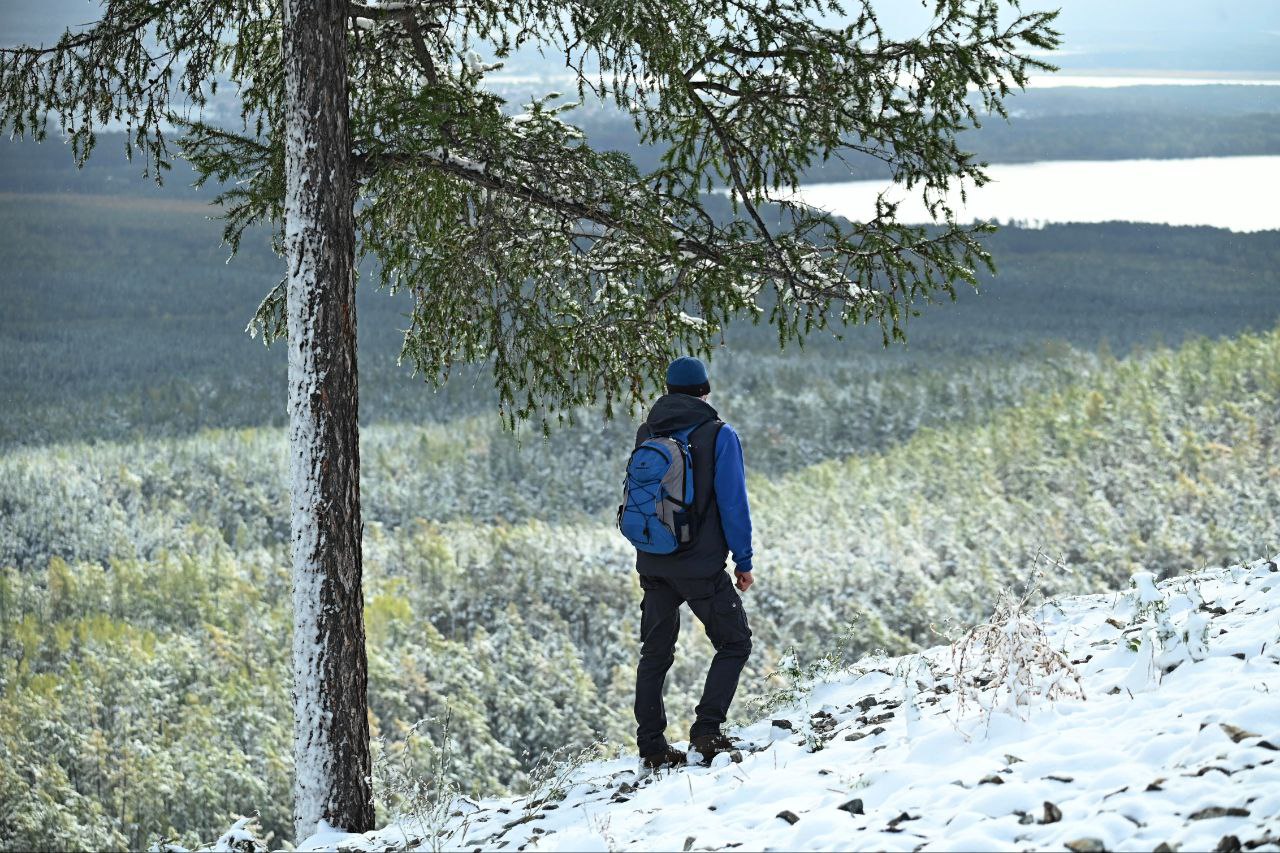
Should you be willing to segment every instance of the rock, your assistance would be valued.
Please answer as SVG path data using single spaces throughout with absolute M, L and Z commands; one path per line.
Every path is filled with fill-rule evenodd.
M 838 722 L 834 716 L 827 712 L 823 711 L 819 711 L 811 717 L 811 725 L 814 732 L 820 734 L 828 732 L 835 728 Z
M 873 736 L 878 735 L 884 732 L 885 730 L 882 726 L 877 726 L 868 733 Z
M 1073 777 L 1062 775 L 1047 775 L 1046 779 L 1063 783 L 1070 783 L 1074 781 Z
M 1162 842 L 1153 849 L 1153 853 L 1176 853 L 1176 849 L 1167 842 Z
M 793 825 L 798 822 L 800 818 L 794 813 L 788 810 L 783 810 L 776 815 L 777 818 L 785 820 L 788 824 Z
M 1216 771 L 1228 776 L 1232 775 L 1232 771 L 1228 770 L 1228 769 L 1216 766 L 1207 766 L 1199 769 L 1194 775 L 1198 777 L 1203 776 L 1212 771 Z
M 1010 765 L 1023 762 L 1023 760 L 1015 755 L 1009 754 L 1005 754 L 1004 757 L 1006 764 Z
M 864 732 L 854 732 L 845 736 L 844 741 L 856 741 L 866 737 L 868 733 Z
M 997 774 L 991 774 L 979 780 L 979 784 L 994 784 L 999 785 L 1004 784 L 1004 780 Z
M 1094 838 L 1081 838 L 1075 840 L 1066 842 L 1065 846 L 1074 853 L 1105 853 L 1106 849 L 1104 844 L 1100 839 Z
M 919 816 L 913 816 L 906 812 L 902 812 L 898 816 L 888 822 L 889 831 L 899 831 L 898 826 L 899 824 L 904 822 L 918 820 Z
M 794 730 L 793 724 L 788 720 L 783 719 L 779 720 L 772 720 L 771 723 L 773 727 L 790 731 Z
M 1255 746 L 1269 750 L 1276 751 L 1280 750 L 1280 748 L 1267 740 L 1260 740 Z
M 1061 821 L 1063 816 L 1060 808 L 1050 801 L 1044 801 L 1043 806 L 1043 817 L 1041 821 L 1042 824 L 1051 824 Z
M 839 806 L 838 809 L 845 811 L 852 815 L 865 815 L 863 802 L 859 797 L 848 801 Z
M 878 704 L 878 700 L 872 696 L 868 696 L 858 701 L 856 705 L 860 711 L 865 712 L 871 708 Z
M 618 787 L 617 792 L 620 794 L 630 794 L 636 792 L 636 787 L 630 783 L 624 782 Z
M 1246 817 L 1250 816 L 1250 812 L 1246 809 L 1237 807 L 1209 807 L 1192 813 L 1188 818 L 1192 820 L 1210 819 L 1222 817 Z
M 695 837 L 690 836 L 686 838 L 682 849 L 687 853 L 691 850 L 693 845 L 695 841 Z
M 510 830 L 516 826 L 536 820 L 540 820 L 545 819 L 545 815 L 539 814 L 526 814 L 521 817 L 506 823 L 503 826 L 504 830 Z
M 1238 837 L 1234 835 L 1225 835 L 1220 840 L 1213 853 L 1238 853 L 1242 850 L 1242 846 Z
M 1145 791 L 1151 792 L 1164 790 L 1162 784 L 1165 780 L 1162 776 L 1152 781 L 1145 789 Z
M 1019 825 L 1030 825 L 1036 822 L 1034 817 L 1028 813 L 1020 811 L 1013 812 L 1019 816 Z

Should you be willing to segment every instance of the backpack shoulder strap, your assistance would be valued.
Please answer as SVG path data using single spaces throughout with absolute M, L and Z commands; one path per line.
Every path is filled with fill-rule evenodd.
M 690 444 L 696 447 L 704 448 L 710 451 L 710 463 L 707 467 L 712 472 L 712 476 L 704 486 L 695 478 L 695 488 L 698 493 L 695 507 L 695 511 L 699 517 L 704 516 L 715 499 L 714 477 L 715 465 L 715 446 L 720 429 L 724 426 L 724 422 L 717 418 L 711 418 L 695 427 L 688 436 Z
M 654 433 L 647 421 L 641 423 L 638 429 L 634 448 L 638 448 L 642 443 L 650 438 L 654 437 Z

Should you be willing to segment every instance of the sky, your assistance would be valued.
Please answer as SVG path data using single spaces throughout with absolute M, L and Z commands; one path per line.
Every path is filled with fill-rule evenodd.
M 1065 37 L 1065 50 L 1058 60 L 1064 68 L 1087 69 L 1109 68 L 1213 71 L 1280 71 L 1280 0 L 1056 0 L 1062 9 L 1059 22 Z M 0 43 L 9 44 L 53 41 L 66 26 L 90 22 L 101 16 L 98 0 L 0 0 Z M 933 6 L 902 0 L 880 0 L 875 4 L 882 22 L 894 35 L 917 33 L 928 19 L 928 9 Z M 1055 8 L 1056 3 L 1024 0 L 1024 10 Z

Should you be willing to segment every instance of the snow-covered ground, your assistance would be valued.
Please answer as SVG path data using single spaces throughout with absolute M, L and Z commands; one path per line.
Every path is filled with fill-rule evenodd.
M 1160 582 L 1141 572 L 1128 591 L 1048 602 L 1033 613 L 1007 607 L 981 636 L 900 659 L 868 658 L 815 684 L 804 698 L 735 734 L 749 744 L 738 764 L 721 755 L 712 766 L 641 775 L 630 757 L 578 766 L 551 796 L 456 802 L 439 827 L 408 819 L 366 836 L 330 832 L 313 837 L 301 849 L 670 850 L 1280 850 L 1280 571 L 1276 560 L 1210 570 Z

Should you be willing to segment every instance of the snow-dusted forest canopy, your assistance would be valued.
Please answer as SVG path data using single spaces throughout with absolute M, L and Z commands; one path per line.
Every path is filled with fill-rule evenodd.
M 234 815 L 257 811 L 272 843 L 291 837 L 290 564 L 284 348 L 265 349 L 242 330 L 281 270 L 263 235 L 250 233 L 230 264 L 202 193 L 176 178 L 160 189 L 137 179 L 136 165 L 97 155 L 77 174 L 58 145 L 0 145 L 0 757 L 0 849 L 143 849 L 165 838 L 190 846 L 220 836 Z M 754 721 L 782 682 L 770 674 L 832 652 L 901 654 L 937 644 L 989 615 L 1001 590 L 1020 590 L 1034 564 L 1055 563 L 1043 581 L 1045 595 L 1113 590 L 1141 568 L 1171 574 L 1275 554 L 1280 535 L 1280 233 L 1112 223 L 1004 229 L 985 241 L 1000 271 L 953 304 L 928 305 L 907 324 L 908 346 L 883 349 L 878 328 L 779 352 L 771 329 L 732 323 L 711 363 L 712 402 L 743 438 L 757 533 L 757 586 L 745 597 L 756 640 L 734 721 Z M 413 805 L 412 782 L 479 795 L 525 790 L 565 748 L 629 748 L 639 608 L 632 553 L 611 524 L 636 420 L 586 410 L 544 442 L 535 429 L 514 437 L 499 424 L 492 384 L 483 369 L 462 372 L 437 393 L 395 362 L 411 303 L 375 290 L 367 267 L 359 291 L 365 596 L 379 819 Z M 976 151 L 992 161 L 1280 154 L 1280 85 L 1034 90 L 1020 97 L 1018 121 L 969 133 Z M 687 724 L 711 651 L 700 631 L 687 624 L 668 696 L 674 730 Z M 635 144 L 630 123 L 603 109 L 582 118 L 589 138 L 618 149 Z M 1237 47 L 1242 69 L 1271 69 L 1265 34 L 1247 33 Z M 1120 19 L 1098 53 L 1132 65 Z M 1168 15 L 1187 43 L 1209 24 Z M 107 133 L 98 145 L 112 155 L 123 147 Z M 1145 53 L 1147 69 L 1171 60 Z

